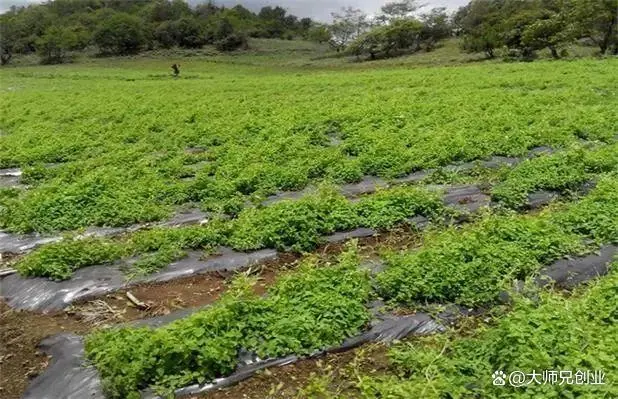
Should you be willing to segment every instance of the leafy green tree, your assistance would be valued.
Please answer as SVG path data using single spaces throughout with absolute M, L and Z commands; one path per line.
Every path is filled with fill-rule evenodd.
M 145 37 L 144 32 L 141 26 L 141 20 L 135 16 L 124 13 L 116 13 L 108 19 L 102 22 L 94 34 L 93 40 L 103 54 L 120 55 L 133 54 L 138 52 L 145 43 Z
M 333 21 L 329 28 L 331 37 L 331 44 L 338 52 L 342 50 L 355 39 L 360 37 L 365 32 L 366 32 L 370 25 L 366 14 L 359 9 L 356 9 L 352 7 L 342 8 L 341 13 L 332 13 Z
M 420 41 L 425 44 L 426 51 L 428 51 L 434 48 L 439 41 L 449 37 L 451 35 L 452 29 L 449 17 L 444 7 L 434 8 L 428 13 L 421 15 L 420 20 L 423 25 L 420 34 Z
M 200 4 L 196 6 L 194 11 L 196 16 L 202 19 L 207 19 L 215 15 L 221 11 L 221 9 L 215 5 L 213 1 L 209 0 L 208 3 Z
M 172 22 L 174 28 L 173 30 L 175 34 L 175 41 L 180 47 L 189 48 L 199 48 L 205 44 L 205 36 L 204 29 L 197 19 L 191 17 L 184 17 L 176 21 Z
M 331 37 L 330 32 L 327 26 L 321 25 L 316 25 L 308 30 L 306 38 L 311 41 L 319 43 L 325 43 L 329 41 Z
M 155 0 L 142 9 L 140 13 L 145 21 L 149 22 L 158 23 L 166 21 L 174 21 L 192 14 L 192 12 L 188 4 L 182 0 Z
M 14 8 L 2 16 L 7 17 L 6 23 L 10 24 L 11 38 L 12 42 L 11 45 L 15 53 L 21 53 L 28 54 L 36 51 L 35 41 L 42 36 L 46 29 L 52 25 L 54 21 L 54 15 L 46 8 L 42 6 L 30 6 L 26 8 Z
M 161 47 L 166 48 L 170 48 L 177 45 L 176 36 L 177 38 L 177 33 L 175 30 L 176 27 L 172 21 L 165 21 L 157 25 L 155 29 L 154 28 L 153 36 L 155 40 Z
M 462 49 L 467 52 L 473 53 L 480 52 L 484 52 L 489 59 L 495 57 L 495 50 L 503 45 L 500 33 L 501 29 L 500 24 L 503 19 L 500 13 L 500 8 L 498 2 L 493 0 L 472 0 L 469 4 L 458 11 L 456 19 L 463 34 Z
M 9 63 L 16 49 L 16 43 L 18 36 L 18 32 L 15 25 L 13 18 L 7 15 L 0 16 L 0 65 L 5 65 Z
M 83 27 L 79 26 L 71 27 L 52 26 L 46 30 L 42 37 L 39 38 L 36 43 L 37 52 L 41 58 L 41 63 L 48 64 L 61 63 L 65 62 L 69 51 L 76 50 L 82 50 L 87 46 L 90 39 L 90 36 Z
M 572 36 L 571 31 L 567 28 L 565 20 L 562 14 L 553 13 L 537 20 L 528 25 L 523 31 L 521 39 L 523 45 L 535 50 L 539 50 L 543 48 L 548 48 L 555 59 L 560 58 L 558 47 L 570 41 Z
M 350 46 L 349 51 L 358 56 L 366 53 L 371 59 L 375 59 L 379 57 L 389 57 L 409 51 L 417 51 L 420 47 L 420 35 L 424 25 L 416 19 L 408 18 L 404 19 L 393 20 L 390 24 L 377 27 L 366 33 L 355 40 Z
M 358 57 L 362 55 L 368 55 L 371 60 L 375 60 L 383 50 L 384 38 L 384 30 L 380 27 L 373 30 L 363 35 L 362 35 L 349 45 L 348 51 Z
M 598 46 L 601 54 L 605 54 L 613 46 L 614 53 L 618 53 L 618 0 L 572 0 L 570 6 L 571 11 L 570 16 L 575 29 L 576 34 L 580 37 L 586 37 L 595 42 Z
M 381 7 L 381 11 L 387 20 L 391 20 L 402 19 L 410 17 L 415 11 L 422 7 L 417 0 L 405 0 L 401 1 L 395 2 L 390 2 Z

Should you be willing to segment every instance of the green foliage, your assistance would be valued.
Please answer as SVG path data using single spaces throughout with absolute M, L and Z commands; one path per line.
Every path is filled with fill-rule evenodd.
M 67 52 L 73 50 L 80 50 L 85 48 L 90 40 L 90 36 L 83 27 L 78 25 L 73 27 L 67 27 L 53 26 L 47 29 L 43 35 L 36 42 L 36 48 L 41 58 L 41 63 L 46 64 L 62 63 L 66 61 Z
M 538 190 L 546 190 L 565 193 L 570 190 L 576 190 L 585 182 L 593 179 L 594 175 L 615 170 L 618 165 L 618 145 L 613 144 L 592 150 L 587 150 L 580 148 L 559 152 L 548 156 L 543 156 L 524 161 L 508 173 L 504 181 L 492 188 L 492 198 L 510 207 L 520 208 L 526 204 L 528 194 Z
M 60 242 L 46 245 L 38 249 L 22 259 L 17 263 L 16 268 L 22 275 L 47 277 L 59 280 L 70 278 L 73 271 L 81 267 L 100 264 L 111 263 L 126 254 L 126 248 L 122 245 L 116 245 L 106 240 L 96 238 L 72 239 L 68 238 Z
M 422 301 L 453 302 L 468 306 L 476 306 L 494 301 L 502 290 L 506 289 L 514 279 L 522 280 L 536 272 L 540 267 L 564 256 L 582 252 L 584 248 L 582 243 L 585 238 L 594 239 L 598 242 L 615 242 L 618 238 L 618 213 L 616 209 L 618 199 L 616 178 L 608 177 L 601 180 L 598 187 L 584 199 L 559 209 L 550 209 L 537 216 L 489 216 L 474 224 L 460 229 L 452 229 L 429 236 L 420 250 L 407 253 L 391 254 L 387 260 L 388 268 L 377 277 L 379 293 L 386 298 L 399 302 L 409 304 Z
M 388 229 L 405 222 L 408 218 L 419 215 L 437 219 L 445 210 L 438 193 L 419 189 L 402 187 L 382 191 L 374 195 L 363 197 L 357 202 L 351 202 L 332 188 L 324 187 L 318 192 L 294 201 L 284 201 L 265 207 L 244 209 L 233 221 L 214 219 L 205 226 L 191 226 L 175 228 L 165 228 L 157 227 L 140 231 L 118 239 L 97 239 L 96 244 L 116 248 L 115 256 L 126 255 L 141 256 L 132 266 L 131 272 L 152 273 L 184 255 L 183 249 L 212 249 L 220 245 L 227 245 L 238 250 L 251 250 L 270 248 L 300 252 L 312 250 L 317 246 L 324 235 L 353 228 L 365 226 L 381 229 Z M 50 276 L 54 278 L 68 278 L 71 271 L 77 268 L 100 263 L 97 257 L 91 259 L 97 263 L 90 263 L 84 260 L 75 265 L 75 252 L 88 244 L 78 245 L 72 240 L 58 243 L 51 247 L 42 247 L 17 260 L 19 270 L 28 275 Z M 51 269 L 47 272 L 46 259 L 53 254 L 54 258 Z M 15 196 L 7 195 L 8 200 L 15 200 Z
M 64 44 L 74 39 L 67 39 L 68 33 L 57 32 L 60 28 L 70 27 L 73 32 L 94 32 L 94 41 L 102 55 L 124 55 L 137 53 L 143 49 L 164 48 L 175 46 L 187 48 L 199 48 L 206 44 L 216 44 L 225 52 L 245 46 L 247 34 L 256 37 L 288 39 L 307 36 L 315 23 L 309 18 L 298 18 L 281 7 L 265 7 L 257 14 L 240 5 L 230 8 L 218 6 L 211 2 L 194 7 L 184 0 L 126 1 L 114 1 L 86 0 L 80 1 L 56 0 L 42 4 L 33 4 L 26 7 L 13 7 L 1 16 L 0 54 L 3 65 L 10 61 L 14 53 L 29 54 L 36 49 L 42 56 L 43 63 L 58 63 L 64 61 Z M 223 36 L 218 28 L 223 21 L 230 29 Z M 74 48 L 70 50 L 80 50 L 84 47 Z
M 387 258 L 388 269 L 378 276 L 379 291 L 385 297 L 398 302 L 409 304 L 425 301 L 438 302 L 453 302 L 472 307 L 494 301 L 502 290 L 506 289 L 514 279 L 522 279 L 538 270 L 540 266 L 567 254 L 580 252 L 583 248 L 577 235 L 565 233 L 545 220 L 534 218 L 520 218 L 512 216 L 492 216 L 484 219 L 478 223 L 463 229 L 451 229 L 428 238 L 424 247 L 418 251 L 409 253 L 393 254 Z
M 125 13 L 117 13 L 102 21 L 93 36 L 93 40 L 103 54 L 120 55 L 134 54 L 140 51 L 146 40 L 139 18 Z
M 269 247 L 280 249 L 290 249 L 298 251 L 305 251 L 314 248 L 322 235 L 356 226 L 358 222 L 350 204 L 344 197 L 332 190 L 325 190 L 318 195 L 305 197 L 296 201 L 285 201 L 260 209 L 248 209 L 242 212 L 234 222 L 230 242 L 233 247 L 245 250 Z
M 231 34 L 215 42 L 215 48 L 220 51 L 231 51 L 236 50 L 242 48 L 247 48 L 248 45 L 246 37 L 240 34 Z
M 398 19 L 393 21 L 389 25 L 380 26 L 371 30 L 358 38 L 349 46 L 348 51 L 354 54 L 359 55 L 368 54 L 372 60 L 379 56 L 389 57 L 400 54 L 405 51 L 415 51 L 420 49 L 422 24 L 418 21 L 414 19 Z
M 458 20 L 458 24 L 463 34 L 462 49 L 468 52 L 484 52 L 488 58 L 493 58 L 495 54 L 495 50 L 502 45 L 500 24 L 503 18 L 500 14 L 498 1 L 489 0 L 476 0 L 471 2 L 459 10 L 455 18 Z
M 327 188 L 314 195 L 310 195 L 294 202 L 286 201 L 261 209 L 249 209 L 242 212 L 234 223 L 229 242 L 233 247 L 244 250 L 268 247 L 306 251 L 314 248 L 322 236 L 335 232 L 363 226 L 384 229 L 390 228 L 402 223 L 408 218 L 418 215 L 432 217 L 440 215 L 444 209 L 438 194 L 412 188 L 397 188 L 382 191 L 376 194 L 361 198 L 358 202 L 352 203 L 336 192 Z
M 599 48 L 601 54 L 604 54 L 611 49 L 613 54 L 618 54 L 618 24 L 616 21 L 616 11 L 618 4 L 618 0 L 573 0 L 569 3 L 569 22 L 573 24 L 573 28 L 577 37 L 584 37 L 593 41 Z
M 165 184 L 164 180 L 158 179 L 153 172 L 142 168 L 130 170 L 113 166 L 99 168 L 88 173 L 84 179 L 73 181 L 73 173 L 80 173 L 80 170 L 67 170 L 67 175 L 55 177 L 53 173 L 38 174 L 38 178 L 49 179 L 44 183 L 39 179 L 39 187 L 33 193 L 25 192 L 19 197 L 5 204 L 8 208 L 3 217 L 12 221 L 15 230 L 47 232 L 61 230 L 67 230 L 95 225 L 102 226 L 120 226 L 138 222 L 148 222 L 168 217 L 171 212 L 171 206 L 184 191 L 178 184 Z M 31 179 L 35 171 L 30 168 L 28 175 Z M 136 185 L 132 187 L 125 183 L 130 180 Z
M 381 229 L 389 229 L 401 224 L 408 219 L 414 216 L 421 215 L 432 218 L 442 215 L 444 210 L 441 199 L 440 193 L 419 189 L 412 189 L 404 187 L 399 187 L 388 190 L 380 191 L 374 195 L 364 197 L 356 203 L 355 209 L 361 221 L 361 225 Z
M 373 295 L 367 272 L 361 269 L 356 248 L 353 242 L 334 266 L 309 259 L 295 271 L 281 276 L 264 297 L 256 297 L 246 277 L 237 279 L 222 299 L 211 307 L 161 328 L 153 329 L 126 327 L 100 331 L 88 336 L 86 342 L 87 355 L 102 375 L 109 397 L 128 397 L 149 386 L 166 393 L 178 387 L 227 375 L 234 369 L 240 350 L 254 351 L 262 357 L 308 354 L 339 343 L 365 326 L 370 316 L 365 304 Z M 512 279 L 525 279 L 533 275 L 541 266 L 565 255 L 583 252 L 582 237 L 595 237 L 604 242 L 618 240 L 618 186 L 614 176 L 602 178 L 597 188 L 582 200 L 549 210 L 537 216 L 489 216 L 464 229 L 428 234 L 421 250 L 389 256 L 387 270 L 377 276 L 379 294 L 402 301 L 451 301 L 469 306 L 492 303 Z M 475 390 L 482 393 L 492 389 L 490 375 L 496 369 L 521 369 L 523 365 L 551 368 L 557 356 L 566 356 L 556 364 L 566 367 L 597 353 L 612 353 L 609 347 L 614 341 L 595 331 L 615 322 L 615 280 L 608 284 L 600 283 L 582 300 L 569 300 L 543 294 L 541 303 L 519 300 L 513 313 L 499 321 L 498 325 L 465 338 L 426 338 L 412 345 L 393 348 L 391 358 L 398 377 L 361 377 L 357 387 L 366 397 L 407 397 L 421 394 L 428 383 L 435 394 L 447 391 L 456 396 Z M 565 341 L 553 333 L 535 334 L 527 330 L 540 328 L 544 331 L 563 331 L 571 335 Z M 594 332 L 572 326 L 585 320 Z M 582 341 L 592 345 L 589 351 L 580 351 Z M 532 354 L 520 351 L 532 341 Z M 606 356 L 600 364 L 604 370 L 611 358 Z M 592 231 L 589 226 L 605 227 Z
M 574 40 L 577 36 L 573 29 L 573 24 L 571 20 L 572 6 L 570 1 L 555 0 L 511 1 L 483 0 L 473 0 L 466 6 L 461 8 L 455 16 L 456 23 L 460 28 L 464 36 L 462 47 L 465 51 L 474 52 L 485 52 L 490 59 L 494 56 L 495 50 L 504 46 L 507 50 L 507 55 L 529 60 L 535 58 L 535 51 L 548 47 L 554 58 L 560 58 L 559 48 Z
M 603 179 L 592 192 L 581 200 L 578 206 L 570 207 L 567 212 L 562 212 L 552 215 L 553 223 L 557 224 L 563 229 L 574 233 L 583 235 L 588 238 L 592 239 L 598 243 L 618 242 L 618 181 L 615 173 L 613 176 Z
M 602 278 L 588 287 L 581 289 L 570 298 L 551 293 L 542 293 L 537 301 L 520 298 L 510 313 L 496 321 L 494 325 L 485 326 L 463 336 L 454 333 L 417 339 L 409 343 L 398 345 L 389 351 L 393 375 L 375 377 L 363 376 L 359 379 L 358 388 L 363 398 L 404 398 L 417 397 L 430 398 L 457 397 L 490 397 L 513 398 L 552 397 L 609 398 L 618 394 L 617 386 L 612 383 L 618 376 L 616 356 L 618 346 L 615 337 L 618 333 L 618 307 L 615 299 L 618 294 L 618 275 L 614 270 L 610 275 Z M 508 375 L 515 370 L 528 374 L 545 370 L 586 371 L 602 370 L 605 374 L 605 385 L 571 384 L 542 384 L 532 383 L 523 387 L 493 386 L 492 372 L 502 370 Z
M 149 274 L 158 271 L 173 262 L 185 256 L 187 254 L 178 247 L 174 245 L 160 247 L 156 252 L 145 254 L 137 260 L 131 265 L 132 269 L 129 275 L 131 278 L 133 274 Z
M 166 48 L 175 45 L 185 48 L 198 48 L 206 44 L 206 35 L 204 26 L 196 18 L 188 17 L 184 17 L 177 20 L 171 21 L 165 21 L 158 25 L 154 32 L 154 37 L 161 46 Z
M 317 74 L 299 72 L 290 86 L 290 74 L 247 66 L 183 60 L 182 78 L 174 81 L 161 76 L 161 71 L 169 71 L 169 62 L 159 60 L 123 61 L 105 68 L 76 65 L 61 68 L 42 67 L 25 71 L 1 70 L 7 101 L 0 101 L 2 137 L 0 167 L 38 168 L 36 183 L 13 201 L 2 201 L 6 212 L 0 212 L 0 228 L 16 232 L 46 232 L 92 226 L 116 226 L 168 218 L 174 206 L 197 201 L 204 210 L 237 214 L 248 201 L 283 190 L 296 190 L 326 178 L 341 183 L 356 181 L 364 174 L 394 177 L 418 170 L 495 155 L 521 155 L 535 145 L 565 146 L 584 136 L 590 139 L 610 138 L 616 130 L 612 115 L 617 103 L 610 90 L 616 83 L 613 60 L 602 62 L 580 60 L 568 63 L 521 65 L 470 65 L 458 67 L 455 75 L 443 69 L 416 68 L 414 75 L 394 68 Z M 327 145 L 329 124 L 338 121 L 337 145 Z M 187 155 L 186 148 L 204 147 L 201 157 Z M 359 83 L 369 92 L 380 94 L 358 97 Z M 87 79 L 94 86 L 86 93 L 82 85 Z M 430 99 L 419 104 L 418 99 L 432 92 Z M 41 171 L 47 163 L 60 163 L 46 171 Z M 449 87 L 435 91 L 447 78 Z M 449 114 L 442 112 L 445 103 L 450 107 Z M 9 93 L 9 87 L 21 88 Z M 243 96 L 231 95 L 241 90 Z
M 247 332 L 244 340 L 246 347 L 256 351 L 262 357 L 284 356 L 291 353 L 307 355 L 318 349 L 336 345 L 355 333 L 369 321 L 369 314 L 365 306 L 370 294 L 370 286 L 366 272 L 358 269 L 359 259 L 355 249 L 349 249 L 340 256 L 336 266 L 323 266 L 310 261 L 304 264 L 297 272 L 291 273 L 279 279 L 261 302 L 262 309 L 249 317 Z
M 327 43 L 330 39 L 330 33 L 327 26 L 318 25 L 311 28 L 307 33 L 306 39 L 312 41 L 320 43 Z
M 247 315 L 255 301 L 247 289 L 240 292 L 232 291 L 221 298 L 219 302 L 207 310 L 198 312 L 190 317 L 177 321 L 165 327 L 153 330 L 149 328 L 119 328 L 106 330 L 90 335 L 86 341 L 87 356 L 97 367 L 102 376 L 104 388 L 110 398 L 139 397 L 137 391 L 150 385 L 158 385 L 167 388 L 173 388 L 199 381 L 210 380 L 233 371 L 237 361 L 238 344 L 242 337 L 243 323 L 239 321 Z
M 139 390 L 153 385 L 159 390 L 167 391 L 188 384 L 207 381 L 231 373 L 236 365 L 238 353 L 242 349 L 256 352 L 264 357 L 291 354 L 306 354 L 337 344 L 363 327 L 370 318 L 365 305 L 369 297 L 370 287 L 367 273 L 359 270 L 356 250 L 352 246 L 342 255 L 337 265 L 318 265 L 310 261 L 295 272 L 282 277 L 270 288 L 267 297 L 258 298 L 251 291 L 251 285 L 244 279 L 239 279 L 217 303 L 207 309 L 158 329 L 124 327 L 100 331 L 87 337 L 86 344 L 87 355 L 100 372 L 108 395 L 113 398 L 133 397 Z

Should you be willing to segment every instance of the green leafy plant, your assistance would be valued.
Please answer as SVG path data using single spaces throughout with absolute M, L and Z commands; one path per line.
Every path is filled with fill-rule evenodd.
M 270 288 L 266 297 L 259 298 L 252 292 L 251 282 L 244 277 L 237 279 L 223 297 L 213 306 L 163 327 L 154 329 L 125 327 L 102 330 L 88 336 L 86 342 L 87 357 L 94 363 L 101 374 L 107 394 L 112 398 L 139 397 L 138 390 L 151 386 L 160 391 L 166 392 L 190 383 L 207 381 L 231 373 L 238 362 L 238 354 L 241 349 L 255 352 L 264 357 L 280 356 L 292 353 L 303 355 L 337 344 L 360 330 L 370 319 L 366 306 L 371 290 L 367 273 L 358 268 L 359 259 L 353 243 L 341 256 L 336 265 L 317 265 L 312 259 L 298 270 L 282 277 Z

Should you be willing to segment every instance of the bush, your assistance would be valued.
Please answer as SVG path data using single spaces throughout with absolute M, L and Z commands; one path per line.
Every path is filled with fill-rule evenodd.
M 141 20 L 137 17 L 123 13 L 116 13 L 109 18 L 103 21 L 95 32 L 93 38 L 94 42 L 99 48 L 102 54 L 115 55 L 121 55 L 134 54 L 138 52 L 146 42 Z
M 217 50 L 225 52 L 232 51 L 242 48 L 247 50 L 248 46 L 247 40 L 245 36 L 240 34 L 232 34 L 222 39 L 215 42 L 215 46 Z
M 420 36 L 423 26 L 420 22 L 414 19 L 399 19 L 393 21 L 388 25 L 377 27 L 356 39 L 350 46 L 348 51 L 356 55 L 369 55 L 371 59 L 382 57 L 389 57 L 398 55 L 406 51 L 417 51 L 420 47 Z
M 158 25 L 154 32 L 154 38 L 162 47 L 167 48 L 177 45 L 184 48 L 198 48 L 202 46 L 206 43 L 206 38 L 205 31 L 201 24 L 194 18 L 188 17 L 184 17 L 174 21 L 166 21 Z
M 54 64 L 66 62 L 67 58 L 68 52 L 72 50 L 80 50 L 86 47 L 90 39 L 89 35 L 82 26 L 70 27 L 64 27 L 54 26 L 47 29 L 42 37 L 36 40 L 36 46 L 37 52 L 41 58 L 41 63 L 46 64 Z

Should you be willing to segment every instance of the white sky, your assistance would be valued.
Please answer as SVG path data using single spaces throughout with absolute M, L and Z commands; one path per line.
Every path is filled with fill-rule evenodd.
M 262 6 L 271 5 L 279 5 L 285 7 L 290 13 L 300 17 L 308 16 L 318 20 L 327 21 L 330 17 L 330 13 L 337 11 L 342 7 L 351 6 L 361 9 L 369 14 L 375 14 L 383 4 L 389 2 L 389 0 L 215 0 L 216 3 L 232 6 L 236 4 L 241 4 L 253 10 L 259 10 Z M 467 4 L 469 0 L 422 0 L 419 2 L 428 4 L 426 10 L 435 7 L 446 7 L 451 10 L 454 10 L 461 6 Z M 21 6 L 36 3 L 40 3 L 45 2 L 42 0 L 0 0 L 0 13 L 6 11 L 13 5 Z M 189 3 L 194 4 L 206 2 L 208 0 L 189 0 Z

